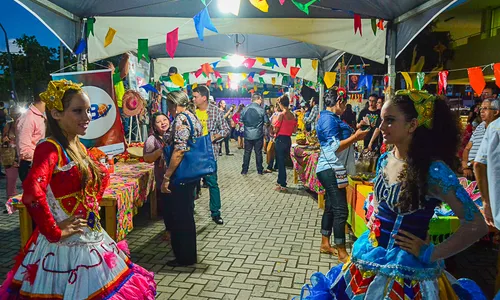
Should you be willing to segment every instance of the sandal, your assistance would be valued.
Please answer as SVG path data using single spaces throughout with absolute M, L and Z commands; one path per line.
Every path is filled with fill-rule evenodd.
M 287 188 L 283 187 L 279 185 L 277 185 L 274 189 L 275 191 L 282 192 L 287 192 Z
M 329 248 L 331 249 L 327 249 L 320 247 L 320 253 L 323 254 L 335 255 L 338 256 L 338 252 L 335 248 L 331 247 Z

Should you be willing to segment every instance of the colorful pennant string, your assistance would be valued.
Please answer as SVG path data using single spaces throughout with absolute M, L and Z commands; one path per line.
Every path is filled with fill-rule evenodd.
M 218 31 L 213 24 L 210 18 L 209 13 L 207 7 L 206 7 L 202 10 L 196 15 L 193 18 L 195 24 L 195 28 L 198 35 L 198 37 L 202 42 L 204 39 L 204 30 L 205 28 L 216 33 L 218 33 Z
M 483 91 L 486 85 L 485 79 L 484 78 L 483 71 L 481 67 L 474 67 L 472 68 L 468 68 L 468 74 L 471 87 L 472 87 L 476 94 L 482 94 Z
M 177 26 L 177 28 L 173 30 L 166 35 L 166 51 L 173 60 L 175 53 L 178 46 L 178 32 L 179 28 Z

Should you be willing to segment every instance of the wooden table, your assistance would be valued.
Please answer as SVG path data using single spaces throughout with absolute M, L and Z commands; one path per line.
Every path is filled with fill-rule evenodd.
M 153 165 L 142 163 L 133 164 L 117 164 L 115 167 L 115 173 L 111 175 L 111 184 L 106 190 L 99 206 L 104 209 L 104 228 L 110 237 L 117 241 L 123 239 L 133 227 L 130 220 L 121 220 L 116 216 L 121 216 L 119 209 L 126 207 L 132 210 L 130 218 L 137 213 L 137 209 L 143 205 L 146 199 L 149 199 L 150 205 L 150 215 L 152 219 L 157 218 L 157 203 L 153 169 Z M 25 245 L 31 236 L 33 229 L 32 220 L 25 206 L 21 201 L 23 195 L 18 195 L 8 200 L 15 209 L 19 211 L 20 230 L 21 238 L 21 246 Z M 122 226 L 128 226 L 123 232 Z M 129 202 L 133 199 L 133 203 Z

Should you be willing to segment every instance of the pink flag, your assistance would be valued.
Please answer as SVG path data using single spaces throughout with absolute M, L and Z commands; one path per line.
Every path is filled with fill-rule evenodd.
M 282 58 L 282 64 L 284 68 L 286 68 L 288 63 L 288 59 L 286 58 Z
M 173 60 L 174 56 L 174 55 L 178 46 L 178 29 L 180 28 L 177 28 L 173 30 L 166 35 L 166 51 Z
M 285 1 L 286 0 L 280 0 L 280 4 L 283 5 Z
M 216 78 L 222 78 L 221 74 L 217 71 L 215 70 L 214 69 L 214 74 Z
M 246 58 L 242 64 L 246 67 L 249 68 L 252 68 L 254 65 L 256 61 L 256 59 L 252 58 L 248 58 L 247 59 Z
M 266 72 L 267 71 L 263 70 L 259 73 L 260 76 L 264 76 L 262 75 L 266 74 Z
M 195 72 L 195 77 L 197 78 L 202 74 L 203 70 L 201 68 Z
M 446 93 L 448 71 L 440 71 L 438 74 L 438 94 Z

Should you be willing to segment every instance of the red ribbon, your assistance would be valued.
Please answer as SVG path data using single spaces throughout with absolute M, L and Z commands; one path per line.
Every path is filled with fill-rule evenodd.
M 447 71 L 440 71 L 438 74 L 438 94 L 441 94 L 446 92 L 447 84 L 447 77 L 449 72 Z

